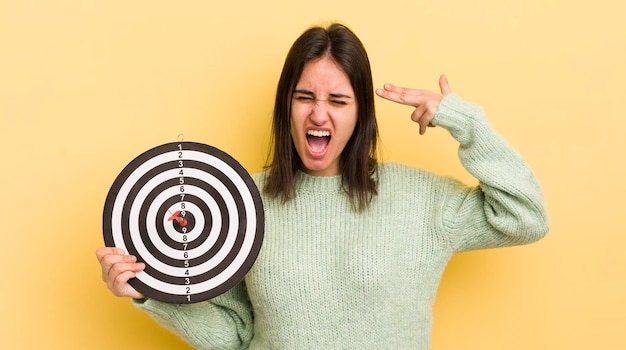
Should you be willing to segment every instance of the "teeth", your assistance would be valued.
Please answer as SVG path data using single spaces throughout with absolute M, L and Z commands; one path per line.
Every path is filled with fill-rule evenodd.
M 309 135 L 317 137 L 325 137 L 330 136 L 330 132 L 329 131 L 313 130 L 308 130 L 307 133 L 307 135 Z

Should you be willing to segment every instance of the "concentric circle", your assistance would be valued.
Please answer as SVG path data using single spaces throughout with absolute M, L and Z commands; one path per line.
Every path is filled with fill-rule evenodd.
M 258 189 L 249 174 L 235 159 L 215 147 L 195 142 L 176 142 L 158 146 L 143 153 L 130 162 L 117 177 L 107 195 L 103 216 L 103 233 L 106 246 L 120 248 L 137 257 L 138 261 L 146 264 L 146 268 L 128 283 L 149 298 L 172 303 L 195 303 L 215 297 L 229 290 L 242 280 L 253 264 L 260 250 L 264 233 L 264 218 L 263 205 Z

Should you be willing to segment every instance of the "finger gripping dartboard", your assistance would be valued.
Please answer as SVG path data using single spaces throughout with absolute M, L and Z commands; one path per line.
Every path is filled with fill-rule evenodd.
M 241 281 L 252 266 L 260 250 L 264 232 L 264 217 L 263 206 L 259 192 L 251 177 L 237 161 L 221 150 L 204 144 L 191 142 L 177 142 L 160 145 L 147 151 L 130 162 L 116 178 L 106 198 L 103 216 L 103 230 L 105 246 L 123 248 L 128 254 L 135 255 L 138 261 L 146 264 L 146 268 L 127 282 L 147 297 L 171 303 L 195 303 L 215 297 L 227 291 Z

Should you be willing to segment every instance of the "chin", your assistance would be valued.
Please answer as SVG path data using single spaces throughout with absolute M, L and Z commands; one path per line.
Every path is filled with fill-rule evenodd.
M 303 161 L 302 166 L 302 170 L 307 173 L 311 175 L 318 176 L 331 176 L 338 175 L 340 171 L 332 169 L 332 166 L 328 165 L 324 165 L 316 164 L 318 165 L 304 163 Z

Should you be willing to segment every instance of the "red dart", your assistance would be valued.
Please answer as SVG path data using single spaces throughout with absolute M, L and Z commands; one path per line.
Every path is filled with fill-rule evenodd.
M 179 219 L 181 219 L 177 216 L 180 214 L 180 210 L 176 211 L 173 215 L 172 213 L 168 211 L 171 215 L 172 214 L 170 218 L 168 218 L 168 221 L 176 220 L 180 222 Z
M 180 225 L 184 227 L 185 226 L 187 225 L 187 220 L 183 218 L 179 217 L 181 211 L 179 210 L 178 209 L 169 219 L 168 217 L 168 221 L 176 220 Z M 171 215 L 171 212 L 170 213 Z

